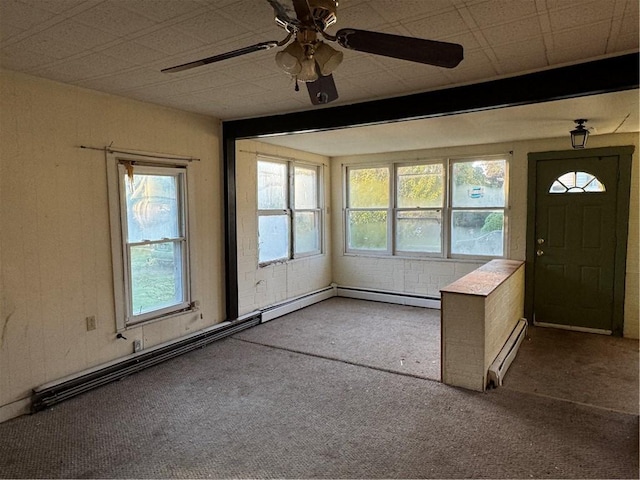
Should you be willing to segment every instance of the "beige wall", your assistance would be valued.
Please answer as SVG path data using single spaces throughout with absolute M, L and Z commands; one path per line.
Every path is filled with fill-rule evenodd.
M 334 212 L 343 212 L 344 205 L 343 190 L 343 166 L 386 161 L 403 161 L 407 160 L 501 154 L 513 152 L 509 167 L 509 192 L 508 259 L 525 260 L 526 241 L 527 175 L 527 157 L 530 152 L 565 150 L 569 149 L 568 138 L 537 140 L 474 146 L 469 146 L 369 155 L 335 157 L 331 159 L 332 189 L 332 208 Z M 344 215 L 333 215 L 333 281 L 341 285 L 434 296 L 439 296 L 440 289 L 484 263 L 472 261 L 386 258 L 358 255 L 348 255 L 344 253 Z M 595 135 L 590 137 L 588 147 L 592 148 L 610 146 L 635 145 L 636 149 L 633 158 L 632 187 L 630 205 L 624 335 L 638 339 L 640 318 L 638 299 L 640 286 L 638 253 L 640 246 L 638 220 L 640 210 L 639 203 L 639 167 L 638 163 L 639 135 L 635 134 Z
M 332 278 L 330 244 L 331 217 L 329 209 L 325 212 L 324 223 L 327 227 L 322 255 L 271 264 L 263 267 L 258 267 L 257 198 L 257 155 L 261 154 L 282 159 L 297 160 L 323 166 L 324 194 L 327 205 L 330 192 L 329 158 L 283 147 L 278 147 L 250 140 L 237 141 L 236 149 L 237 175 L 238 272 L 239 304 L 239 311 L 241 315 L 329 286 Z
M 0 420 L 17 413 L 25 407 L 32 388 L 91 367 L 132 353 L 132 341 L 142 339 L 146 348 L 193 332 L 224 320 L 222 229 L 222 185 L 220 159 L 220 122 L 211 118 L 156 106 L 4 71 L 0 73 L 1 122 L 0 137 Z M 192 262 L 199 267 L 192 269 L 194 296 L 201 304 L 200 312 L 139 327 L 126 331 L 127 340 L 116 339 L 106 168 L 103 152 L 77 148 L 82 145 L 103 147 L 110 144 L 115 147 L 201 158 L 189 166 L 190 196 L 196 200 L 191 206 Z M 87 332 L 85 316 L 96 315 L 98 329 Z

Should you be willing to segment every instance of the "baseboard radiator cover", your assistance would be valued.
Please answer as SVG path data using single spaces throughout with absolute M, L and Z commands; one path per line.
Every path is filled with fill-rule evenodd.
M 374 290 L 355 287 L 341 286 L 337 286 L 337 295 L 343 297 L 359 299 L 382 302 L 435 309 L 441 309 L 441 304 L 440 298 L 395 292 L 381 291 Z
M 293 312 L 335 296 L 337 295 L 336 291 L 336 287 L 332 285 L 328 287 L 273 305 L 262 309 L 261 314 L 261 322 L 263 323 Z
M 34 413 L 93 389 L 183 354 L 202 347 L 221 339 L 260 324 L 260 316 L 258 312 L 256 315 L 240 320 L 229 322 L 218 328 L 214 327 L 178 340 L 160 345 L 134 354 L 117 361 L 111 362 L 102 367 L 99 366 L 62 381 L 47 384 L 33 389 L 31 400 L 31 412 Z
M 523 318 L 519 319 L 505 344 L 494 361 L 489 368 L 488 372 L 487 381 L 488 385 L 493 388 L 502 386 L 504 377 L 508 369 L 515 358 L 520 345 L 526 336 L 527 328 L 527 320 Z

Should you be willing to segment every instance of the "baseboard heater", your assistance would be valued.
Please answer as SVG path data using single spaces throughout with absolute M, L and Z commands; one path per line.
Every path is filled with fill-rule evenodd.
M 263 323 L 293 312 L 327 299 L 336 296 L 336 290 L 334 286 L 330 286 L 280 303 L 269 307 L 264 308 L 261 312 L 261 318 Z
M 49 384 L 33 389 L 31 411 L 35 413 L 70 398 L 162 362 L 207 345 L 221 339 L 261 323 L 259 313 L 254 316 L 231 322 L 221 327 L 213 327 L 202 332 L 194 334 L 186 338 L 137 353 L 107 366 L 93 369 L 89 372 L 54 384 Z
M 441 309 L 441 302 L 439 298 L 395 292 L 379 291 L 354 287 L 337 286 L 337 295 L 343 297 L 383 302 L 388 303 L 428 308 L 437 309 Z
M 504 346 L 488 370 L 487 382 L 489 386 L 494 388 L 502 385 L 506 372 L 515 358 L 519 347 L 522 341 L 526 337 L 527 323 L 526 319 L 521 318 L 517 323 Z

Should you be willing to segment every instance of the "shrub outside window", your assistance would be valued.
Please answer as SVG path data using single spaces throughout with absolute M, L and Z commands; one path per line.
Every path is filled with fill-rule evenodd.
M 267 264 L 321 253 L 321 231 L 320 180 L 319 167 L 291 162 L 261 159 L 257 161 L 258 182 L 257 204 L 258 212 L 258 249 L 259 264 Z
M 430 161 L 384 165 L 346 167 L 345 245 L 347 253 L 360 253 L 410 256 L 455 257 L 505 257 L 506 187 L 507 162 L 505 157 Z

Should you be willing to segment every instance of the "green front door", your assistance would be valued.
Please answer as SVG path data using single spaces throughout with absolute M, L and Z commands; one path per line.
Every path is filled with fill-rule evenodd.
M 534 284 L 534 319 L 537 324 L 553 324 L 612 333 L 613 327 L 616 248 L 618 156 L 590 156 L 586 150 L 583 158 L 560 158 L 536 161 L 536 177 Z

